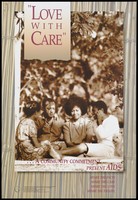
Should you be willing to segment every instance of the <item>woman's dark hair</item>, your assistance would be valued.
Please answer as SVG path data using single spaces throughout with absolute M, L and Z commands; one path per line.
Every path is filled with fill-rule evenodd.
M 107 108 L 108 110 L 106 103 L 104 101 L 100 100 L 96 102 L 94 102 L 93 101 L 92 106 L 97 108 L 98 110 L 102 110 L 103 108 L 104 113 L 107 114 Z
M 23 111 L 26 115 L 28 117 L 32 116 L 35 112 L 40 111 L 40 103 L 35 101 L 28 101 L 27 103 L 26 101 L 25 107 L 24 105 Z
M 45 97 L 42 104 L 43 108 L 43 113 L 45 117 L 47 117 L 47 113 L 45 107 L 51 103 L 54 103 L 55 105 L 56 112 L 57 112 L 57 108 L 56 103 L 53 99 Z
M 72 108 L 73 110 L 74 106 L 76 106 L 80 108 L 82 113 L 82 115 L 86 114 L 87 110 L 87 103 L 83 98 L 76 96 L 71 96 L 66 102 L 64 105 L 64 110 L 67 115 L 71 116 Z

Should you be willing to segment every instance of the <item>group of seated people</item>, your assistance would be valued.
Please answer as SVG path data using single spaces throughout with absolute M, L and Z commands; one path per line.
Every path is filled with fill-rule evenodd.
M 57 114 L 57 107 L 56 103 L 53 99 L 47 98 L 44 99 L 41 106 L 39 102 L 34 101 L 30 101 L 25 104 L 23 109 L 24 115 L 20 121 L 17 127 L 16 131 L 15 160 L 31 160 L 48 158 L 61 159 L 65 156 L 77 156 L 81 155 L 91 157 L 105 157 L 112 158 L 115 154 L 115 146 L 113 142 L 114 135 L 119 135 L 120 131 L 119 123 L 118 118 L 113 115 L 107 113 L 108 108 L 104 101 L 97 101 L 93 103 L 92 107 L 93 113 L 89 114 L 88 110 L 88 106 L 85 100 L 80 97 L 74 96 L 69 98 L 66 102 L 63 107 L 64 113 L 65 113 L 64 118 Z

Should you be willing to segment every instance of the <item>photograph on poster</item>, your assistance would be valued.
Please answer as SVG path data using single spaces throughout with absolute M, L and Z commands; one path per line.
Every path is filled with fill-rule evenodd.
M 124 164 L 123 143 L 125 134 L 124 131 L 124 103 L 123 95 L 124 79 L 123 44 L 123 36 L 124 16 L 124 12 L 71 12 L 71 59 L 66 61 L 62 60 L 40 60 L 35 58 L 30 60 L 24 59 L 24 12 L 15 12 L 15 34 L 16 38 L 15 45 L 15 57 L 16 61 L 15 72 L 15 116 L 16 120 L 15 129 L 15 171 L 73 171 L 78 172 L 82 171 L 87 172 L 103 171 L 120 172 L 124 171 Z M 49 45 L 49 41 L 45 34 L 41 39 L 43 44 Z M 55 44 L 56 37 L 50 40 Z M 30 49 L 30 52 L 34 50 Z

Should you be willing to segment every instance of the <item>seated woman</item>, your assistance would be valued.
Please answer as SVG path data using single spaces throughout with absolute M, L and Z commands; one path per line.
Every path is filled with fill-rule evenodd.
M 68 148 L 69 147 L 74 146 L 83 142 L 88 142 L 88 143 L 92 142 L 92 139 L 94 132 L 92 121 L 87 117 L 83 115 L 87 113 L 87 105 L 85 100 L 80 97 L 75 96 L 71 96 L 68 100 L 64 106 L 64 111 L 65 109 L 66 114 L 72 117 L 70 120 L 71 121 L 66 122 L 63 127 L 63 137 L 65 142 Z
M 85 156 L 100 157 L 106 157 L 110 158 L 114 156 L 115 154 L 115 147 L 113 143 L 113 139 L 114 135 L 119 135 L 119 124 L 118 120 L 115 116 L 107 114 L 107 108 L 106 104 L 102 101 L 97 101 L 95 104 L 95 113 L 97 116 L 98 124 L 99 124 L 95 130 L 96 135 L 98 139 L 98 143 L 89 143 L 82 141 L 82 143 L 66 149 L 60 151 L 61 154 L 64 155 L 77 156 L 81 154 L 85 154 Z
M 51 142 L 54 147 L 56 146 L 57 150 L 60 145 L 62 143 L 58 141 L 61 141 L 63 138 L 62 131 L 63 123 L 64 125 L 64 120 L 56 114 L 56 104 L 54 100 L 50 98 L 45 98 L 43 102 L 43 109 L 44 111 L 42 115 L 43 115 L 43 125 L 41 129 L 40 128 L 39 133 L 38 140 L 41 142 L 47 140 Z
M 16 155 L 15 155 L 17 160 L 32 160 L 46 157 L 50 155 L 51 156 L 54 158 L 60 159 L 59 154 L 55 152 L 55 151 L 49 141 L 44 141 L 43 143 L 39 143 L 38 139 L 37 138 L 37 131 L 38 133 L 37 124 L 36 126 L 35 120 L 40 113 L 40 105 L 38 102 L 34 101 L 29 101 L 31 102 L 26 103 L 23 109 L 25 116 L 26 117 L 22 118 L 18 125 L 16 132 Z

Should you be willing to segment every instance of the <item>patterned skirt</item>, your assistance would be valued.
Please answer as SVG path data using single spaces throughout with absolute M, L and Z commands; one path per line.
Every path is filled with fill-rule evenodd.
M 41 147 L 37 148 L 32 145 L 30 141 L 22 141 L 24 142 L 20 142 L 16 145 L 15 150 L 16 154 L 15 152 L 15 159 L 18 160 L 31 160 L 40 159 L 48 157 L 48 155 L 49 147 L 46 148 L 45 146 L 45 148 Z

